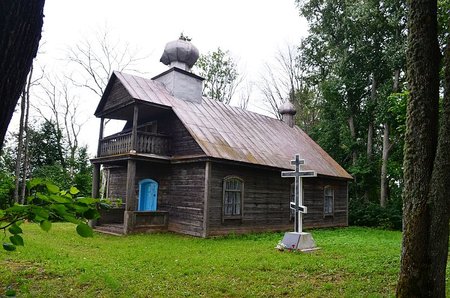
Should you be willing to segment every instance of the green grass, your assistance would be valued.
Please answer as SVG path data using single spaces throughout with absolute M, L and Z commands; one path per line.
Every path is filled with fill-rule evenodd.
M 183 297 L 187 296 L 224 297 L 301 297 L 366 297 L 393 296 L 398 273 L 401 237 L 399 232 L 360 228 L 352 228 L 312 231 L 317 244 L 322 249 L 313 253 L 278 252 L 274 247 L 284 234 L 272 233 L 209 239 L 202 239 L 172 234 L 137 235 L 118 237 L 97 234 L 92 238 L 86 239 L 78 236 L 72 224 L 55 224 L 50 232 L 43 232 L 35 225 L 27 224 L 24 229 L 25 247 L 20 247 L 14 252 L 0 251 L 0 297 L 8 287 L 14 287 L 19 297 Z

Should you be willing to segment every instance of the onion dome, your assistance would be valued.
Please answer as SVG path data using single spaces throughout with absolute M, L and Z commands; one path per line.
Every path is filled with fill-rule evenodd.
M 281 115 L 286 114 L 295 115 L 297 111 L 296 110 L 294 105 L 288 100 L 287 99 L 279 108 L 279 112 Z
M 186 40 L 182 39 L 178 39 L 167 43 L 165 47 L 164 51 L 160 60 L 164 64 L 170 67 L 177 67 L 189 71 L 196 62 L 199 57 L 199 52 L 197 48 L 193 44 Z

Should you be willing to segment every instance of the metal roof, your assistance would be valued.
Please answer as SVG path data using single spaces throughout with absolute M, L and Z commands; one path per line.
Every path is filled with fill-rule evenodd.
M 113 72 L 134 99 L 171 107 L 174 112 L 207 156 L 215 158 L 286 169 L 291 169 L 290 161 L 297 153 L 305 162 L 304 169 L 313 170 L 322 175 L 351 179 L 353 178 L 298 126 L 290 127 L 280 120 L 221 103 L 204 97 L 201 104 L 174 98 L 167 90 L 162 83 L 153 80 L 118 72 Z

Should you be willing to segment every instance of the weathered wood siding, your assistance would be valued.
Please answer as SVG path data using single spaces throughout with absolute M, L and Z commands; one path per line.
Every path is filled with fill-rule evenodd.
M 290 219 L 290 185 L 294 179 L 281 178 L 279 171 L 266 170 L 240 166 L 232 166 L 212 163 L 208 203 L 208 228 L 207 235 L 213 235 L 226 234 L 231 232 L 242 233 L 254 231 L 266 231 L 289 230 L 293 229 L 293 223 Z M 308 208 L 308 214 L 305 215 L 304 222 L 305 227 L 347 226 L 347 183 L 343 181 L 319 178 L 304 179 L 304 188 L 305 198 L 304 203 Z M 244 205 L 242 219 L 223 219 L 223 179 L 228 176 L 237 176 L 244 180 Z M 323 217 L 323 187 L 327 185 L 335 186 L 335 216 Z
M 135 209 L 137 209 L 138 183 L 143 179 L 152 179 L 158 182 L 158 210 L 169 212 L 169 220 L 168 229 L 175 232 L 197 236 L 202 236 L 204 215 L 207 215 L 207 236 L 226 234 L 234 232 L 239 233 L 266 231 L 284 231 L 293 229 L 293 223 L 290 218 L 290 186 L 294 179 L 280 178 L 280 172 L 249 167 L 216 163 L 211 163 L 211 174 L 209 179 L 208 200 L 208 212 L 203 211 L 204 199 L 205 163 L 157 164 L 153 163 L 139 162 L 137 166 L 135 193 L 136 198 Z M 304 228 L 346 226 L 348 222 L 347 187 L 347 181 L 326 178 L 304 178 L 304 205 L 308 207 L 308 213 L 304 217 Z M 244 180 L 244 202 L 242 219 L 223 219 L 223 179 L 228 176 L 237 176 Z M 111 168 L 109 192 L 112 198 L 125 198 L 126 168 Z M 332 216 L 324 216 L 324 186 L 332 186 L 334 190 L 334 212 Z
M 107 110 L 116 106 L 132 101 L 132 99 L 128 92 L 122 84 L 117 78 L 114 82 L 107 100 L 102 110 Z
M 307 178 L 303 179 L 304 183 L 304 204 L 308 209 L 308 213 L 305 214 L 303 223 L 305 227 L 327 227 L 348 226 L 348 213 L 347 190 L 347 182 L 343 180 L 332 179 L 328 178 L 319 177 L 317 178 Z M 324 187 L 331 186 L 334 191 L 334 210 L 333 215 L 324 216 Z
M 242 233 L 254 231 L 284 230 L 288 229 L 291 225 L 289 218 L 289 181 L 280 178 L 280 172 L 257 169 L 249 167 L 222 165 L 224 164 L 213 163 L 211 169 L 211 173 L 208 204 L 208 230 L 207 235 L 213 235 L 226 234 L 231 232 Z M 236 176 L 244 180 L 244 196 L 243 215 L 242 219 L 227 219 L 223 220 L 223 179 L 228 176 Z
M 197 163 L 166 165 L 162 165 L 147 163 L 138 163 L 137 170 L 136 184 L 143 179 L 152 179 L 158 182 L 158 210 L 169 212 L 168 230 L 175 232 L 197 236 L 201 236 L 202 232 L 203 216 L 203 206 L 205 163 Z M 136 194 L 138 194 L 138 184 L 136 187 Z
M 125 203 L 126 195 L 126 184 L 127 170 L 126 166 L 122 167 L 115 167 L 108 169 L 109 171 L 108 191 L 108 195 L 110 199 L 121 199 L 123 203 Z
M 197 236 L 201 236 L 203 229 L 203 211 L 205 162 L 193 163 L 187 163 L 170 165 L 166 164 L 158 164 L 147 162 L 138 162 L 136 171 L 135 200 L 134 209 L 137 210 L 137 203 L 139 192 L 139 181 L 146 179 L 152 179 L 158 182 L 158 195 L 157 210 L 169 212 L 168 219 L 168 230 L 175 232 Z M 126 168 L 111 168 L 110 179 L 110 197 L 115 198 L 125 198 L 126 174 Z
M 204 155 L 203 151 L 198 144 L 193 138 L 179 119 L 173 113 L 169 116 L 158 120 L 158 129 L 167 134 L 171 136 L 171 155 L 175 156 L 198 155 Z

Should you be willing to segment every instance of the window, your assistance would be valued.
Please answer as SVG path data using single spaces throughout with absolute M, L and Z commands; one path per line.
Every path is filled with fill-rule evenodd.
M 324 189 L 324 216 L 331 215 L 333 215 L 334 209 L 334 189 L 330 186 L 325 186 Z
M 224 179 L 223 188 L 223 209 L 224 217 L 242 217 L 242 209 L 243 187 L 244 182 L 240 178 L 234 177 L 228 177 Z

